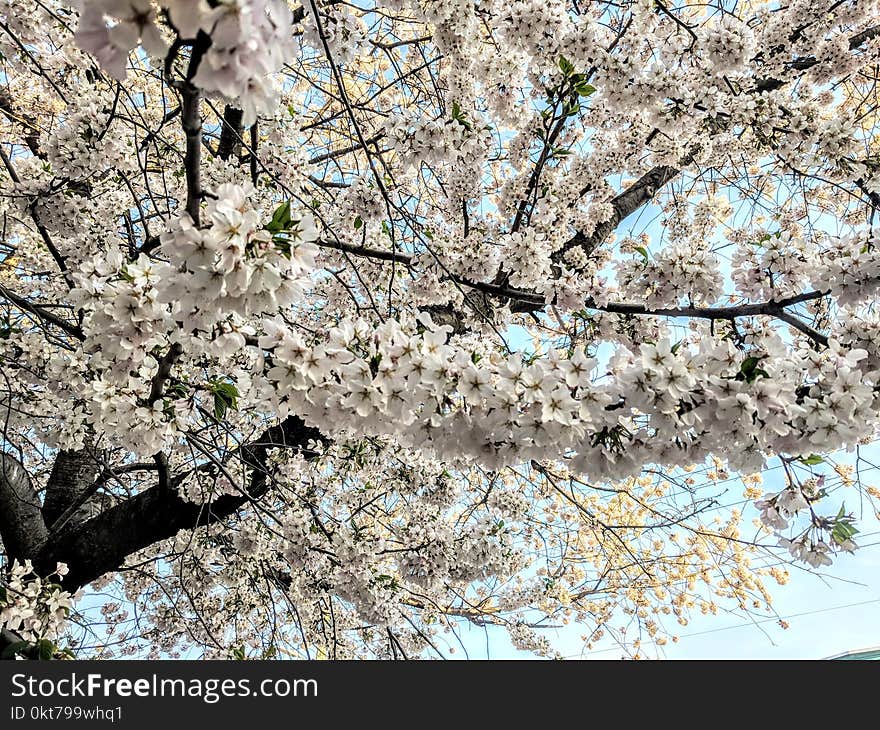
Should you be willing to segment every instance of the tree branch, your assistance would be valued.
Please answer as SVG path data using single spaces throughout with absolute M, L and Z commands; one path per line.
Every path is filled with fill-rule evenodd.
M 23 561 L 37 554 L 43 547 L 47 538 L 47 530 L 40 508 L 40 502 L 36 491 L 33 487 L 30 478 L 22 464 L 9 453 L 0 452 L 0 533 L 6 553 L 7 559 L 10 563 L 15 560 Z M 55 569 L 53 565 L 49 573 Z
M 217 156 L 223 160 L 228 160 L 240 145 L 243 128 L 242 123 L 243 111 L 227 104 L 223 114 L 221 134 L 217 149 Z
M 849 41 L 849 49 L 854 50 L 860 47 L 880 34 L 880 25 L 876 25 L 852 36 Z M 776 90 L 793 80 L 789 79 L 782 80 L 774 78 L 768 78 L 760 81 L 755 85 L 755 90 L 759 92 Z M 797 70 L 808 70 L 819 63 L 818 59 L 810 57 L 797 59 L 793 61 L 789 64 L 790 68 Z
M 26 299 L 15 294 L 4 287 L 0 285 L 0 294 L 21 309 L 34 315 L 46 322 L 58 327 L 72 336 L 80 340 L 85 338 L 83 331 L 78 327 L 65 321 L 56 315 L 44 309 L 39 305 L 31 302 Z
M 70 276 L 66 262 L 64 258 L 55 246 L 47 230 L 40 221 L 33 205 L 34 201 L 28 207 L 30 215 L 40 235 L 53 259 L 56 263 L 69 287 L 73 288 L 74 282 Z M 20 180 L 10 159 L 4 150 L 0 147 L 0 157 L 10 177 L 15 184 L 19 184 Z
M 11 96 L 4 90 L 0 90 L 0 110 L 9 120 L 22 126 L 26 132 L 24 139 L 26 145 L 33 155 L 44 158 L 46 154 L 41 151 L 39 144 L 40 131 L 35 120 L 31 117 L 23 113 L 18 112 L 15 108 Z
M 624 219 L 637 210 L 654 196 L 656 192 L 680 172 L 678 168 L 667 166 L 656 166 L 646 173 L 628 188 L 612 199 L 613 215 L 607 220 L 598 224 L 590 236 L 585 236 L 580 232 L 576 234 L 552 255 L 553 262 L 559 263 L 571 248 L 580 247 L 588 254 L 604 242 Z
M 151 387 L 147 402 L 151 406 L 162 397 L 165 383 L 170 376 L 172 368 L 183 352 L 183 347 L 178 343 L 173 343 L 162 358 L 159 363 L 158 369 L 151 382 Z
M 105 574 L 119 569 L 129 555 L 176 534 L 181 530 L 189 530 L 227 518 L 248 503 L 263 496 L 268 490 L 266 459 L 269 450 L 276 448 L 304 448 L 309 440 L 324 440 L 324 436 L 295 416 L 289 416 L 285 421 L 266 430 L 260 437 L 239 449 L 238 453 L 251 471 L 250 485 L 242 494 L 222 496 L 204 505 L 188 502 L 178 495 L 177 490 L 154 486 L 89 520 L 57 535 L 37 556 L 35 563 L 39 570 L 51 572 L 59 561 L 66 563 L 71 571 L 64 577 L 65 590 L 74 591 Z M 214 464 L 207 464 L 195 471 L 210 471 Z M 172 481 L 176 487 L 187 475 L 183 475 Z M 306 458 L 312 458 L 312 454 L 306 453 Z
M 197 227 L 199 224 L 199 210 L 202 193 L 200 177 L 201 151 L 201 136 L 202 126 L 200 114 L 200 92 L 195 86 L 188 82 L 184 82 L 181 90 L 182 98 L 182 125 L 186 140 L 186 149 L 184 161 L 187 191 L 186 210 Z
M 106 483 L 122 474 L 140 471 L 157 470 L 159 466 L 155 463 L 147 463 L 139 462 L 106 469 L 90 486 L 82 490 L 75 499 L 54 521 L 49 523 L 48 528 L 50 535 L 61 531 L 82 506 Z
M 75 504 L 87 486 L 93 482 L 98 471 L 95 455 L 88 447 L 78 450 L 62 450 L 58 452 L 47 484 L 42 511 L 45 522 L 52 526 L 67 509 Z

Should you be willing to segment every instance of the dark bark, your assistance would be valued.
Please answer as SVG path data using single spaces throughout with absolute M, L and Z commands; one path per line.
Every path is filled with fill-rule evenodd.
M 675 177 L 681 171 L 676 168 L 668 166 L 656 166 L 646 173 L 628 188 L 612 199 L 613 215 L 606 221 L 599 224 L 589 237 L 578 233 L 566 242 L 553 256 L 554 262 L 561 262 L 566 252 L 576 247 L 580 247 L 588 254 L 602 244 L 615 230 L 623 220 L 650 200 L 660 188 Z
M 200 173 L 202 136 L 202 125 L 200 113 L 200 91 L 187 81 L 182 89 L 182 124 L 186 139 L 186 149 L 184 161 L 187 191 L 187 196 L 185 208 L 196 226 L 199 226 L 199 208 L 202 195 Z
M 39 498 L 25 469 L 20 462 L 8 453 L 0 453 L 0 536 L 3 542 L 7 559 L 10 563 L 15 560 L 23 561 L 36 555 L 43 547 L 47 538 L 47 530 L 40 508 Z
M 87 447 L 77 451 L 62 450 L 57 454 L 47 486 L 42 509 L 45 523 L 50 526 L 75 502 L 84 489 L 94 482 L 99 470 L 94 453 Z
M 66 590 L 73 591 L 108 573 L 119 569 L 128 556 L 155 543 L 173 536 L 181 530 L 189 530 L 230 517 L 249 502 L 265 495 L 269 486 L 266 465 L 268 450 L 276 448 L 304 448 L 308 440 L 324 440 L 320 433 L 295 416 L 291 416 L 277 426 L 268 429 L 257 439 L 241 448 L 238 455 L 250 469 L 249 485 L 241 495 L 224 495 L 206 504 L 189 503 L 180 497 L 176 490 L 157 485 L 54 537 L 36 557 L 35 566 L 39 573 L 50 573 L 58 562 L 65 562 L 70 569 L 63 582 Z M 213 465 L 209 464 L 199 468 L 204 472 L 211 472 Z M 179 484 L 186 475 L 178 475 L 171 484 Z
M 226 161 L 235 154 L 239 153 L 243 131 L 242 121 L 243 115 L 243 111 L 234 107 L 227 105 L 224 110 L 223 120 L 221 134 L 217 150 L 217 156 Z
M 77 326 L 70 323 L 46 309 L 42 306 L 17 295 L 4 287 L 0 285 L 0 295 L 24 311 L 26 311 L 42 320 L 59 328 L 80 340 L 85 338 L 83 331 Z

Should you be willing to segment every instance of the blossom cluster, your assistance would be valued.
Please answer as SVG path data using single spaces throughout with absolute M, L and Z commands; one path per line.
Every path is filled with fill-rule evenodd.
M 750 4 L 731 12 L 643 0 L 579 5 L 535 0 L 389 0 L 376 4 L 271 0 L 81 0 L 75 13 L 65 0 L 0 0 L 0 52 L 6 60 L 0 111 L 7 193 L 0 200 L 0 398 L 5 437 L 44 491 L 59 449 L 90 455 L 101 484 L 88 509 L 124 514 L 133 497 L 163 485 L 214 523 L 195 529 L 159 528 L 94 585 L 119 594 L 100 612 L 125 652 L 147 643 L 154 656 L 200 647 L 207 656 L 383 656 L 429 654 L 457 621 L 500 627 L 521 650 L 553 654 L 531 622 L 583 624 L 588 647 L 618 620 L 663 641 L 663 616 L 684 625 L 690 613 L 768 605 L 765 575 L 785 583 L 784 568 L 758 569 L 737 506 L 704 520 L 696 484 L 745 476 L 777 457 L 790 467 L 875 438 L 880 410 L 876 127 L 877 2 Z M 854 544 L 849 516 L 821 517 L 815 509 L 825 486 L 791 479 L 779 494 L 746 493 L 765 520 L 759 538 L 816 568 Z
M 622 293 L 629 298 L 641 296 L 649 307 L 674 306 L 682 302 L 705 304 L 715 303 L 721 294 L 719 259 L 705 246 L 681 243 L 664 247 L 653 259 L 644 248 L 640 248 L 637 256 L 616 262 L 617 279 Z
M 309 275 L 314 268 L 317 249 L 313 243 L 319 236 L 311 213 L 303 212 L 297 219 L 290 219 L 290 205 L 286 204 L 287 218 L 276 231 L 266 228 L 263 213 L 252 206 L 252 188 L 225 183 L 217 188 L 217 199 L 207 206 L 208 228 L 196 228 L 186 212 L 161 236 L 161 250 L 168 257 L 169 267 L 158 271 L 158 279 L 161 283 L 160 302 L 172 305 L 172 315 L 189 330 L 207 328 L 233 313 L 243 317 L 275 312 L 301 299 Z
M 288 4 L 282 0 L 226 0 L 211 4 L 203 0 L 167 0 L 159 4 L 168 14 L 170 29 L 159 23 L 155 7 L 150 0 L 83 0 L 76 40 L 82 49 L 91 53 L 114 78 L 125 80 L 129 54 L 140 45 L 149 54 L 161 62 L 170 48 L 166 39 L 173 30 L 181 41 L 198 45 L 200 33 L 211 41 L 207 48 L 199 50 L 201 57 L 192 82 L 205 91 L 237 104 L 244 110 L 244 124 L 252 124 L 258 113 L 272 111 L 277 93 L 272 76 L 296 54 L 296 46 L 291 36 L 293 20 Z
M 242 350 L 249 327 L 242 325 L 246 318 L 287 307 L 301 298 L 315 264 L 317 230 L 310 212 L 291 217 L 289 203 L 279 208 L 284 214 L 273 230 L 266 228 L 263 212 L 253 208 L 247 187 L 220 185 L 217 198 L 207 206 L 207 226 L 197 229 L 184 211 L 161 238 L 161 249 L 168 260 L 156 263 L 142 253 L 135 261 L 126 261 L 119 252 L 85 261 L 76 275 L 77 287 L 72 293 L 88 313 L 83 325 L 86 336 L 84 345 L 99 376 L 82 386 L 97 410 L 96 419 L 134 449 L 152 454 L 181 430 L 185 430 L 192 403 L 179 399 L 165 400 L 151 395 L 162 354 L 174 346 L 193 345 L 190 358 L 206 350 L 215 357 L 226 358 Z
M 756 506 L 760 511 L 760 521 L 779 538 L 779 545 L 787 549 L 793 557 L 815 568 L 831 565 L 833 554 L 843 551 L 853 553 L 858 547 L 852 537 L 857 531 L 851 527 L 853 518 L 840 512 L 834 520 L 815 516 L 814 505 L 824 496 L 823 487 L 825 476 L 811 478 L 800 484 L 790 484 L 786 489 L 757 501 Z M 801 511 L 810 511 L 812 515 L 810 527 L 794 537 L 786 537 L 782 533 L 788 529 Z
M 43 577 L 35 576 L 30 560 L 22 562 L 15 561 L 9 568 L 7 577 L 0 585 L 0 628 L 14 632 L 25 641 L 36 642 L 42 639 L 57 639 L 63 633 L 72 605 L 72 594 L 64 590 L 53 578 L 63 579 L 67 567 L 60 563 L 54 575 Z
M 480 357 L 449 341 L 450 326 L 438 326 L 422 316 L 423 332 L 409 332 L 393 320 L 375 329 L 358 320 L 341 321 L 314 345 L 279 322 L 268 322 L 259 346 L 273 350 L 273 367 L 267 371 L 273 405 L 294 411 L 326 428 L 369 434 L 394 432 L 401 442 L 434 449 L 441 458 L 464 454 L 494 465 L 567 452 L 574 468 L 594 478 L 629 476 L 647 461 L 675 466 L 698 461 L 709 453 L 726 456 L 736 468 L 755 470 L 763 465 L 766 454 L 782 452 L 798 455 L 822 448 L 834 448 L 870 433 L 876 423 L 876 372 L 863 372 L 858 365 L 867 355 L 862 350 L 841 350 L 837 342 L 821 354 L 806 348 L 791 351 L 772 333 L 755 340 L 754 349 L 740 354 L 730 341 L 703 342 L 697 350 L 674 347 L 668 340 L 617 353 L 606 376 L 596 372 L 597 363 L 578 348 L 570 354 L 553 351 L 530 364 L 519 355 Z

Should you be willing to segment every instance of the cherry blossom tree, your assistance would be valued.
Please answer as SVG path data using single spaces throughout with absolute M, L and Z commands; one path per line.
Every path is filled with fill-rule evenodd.
M 830 492 L 832 483 L 861 488 L 851 471 L 825 455 L 874 440 L 880 412 L 880 239 L 873 219 L 880 205 L 880 148 L 877 137 L 880 6 L 876 0 L 674 3 L 661 0 L 585 3 L 574 0 L 304 0 L 3 0 L 0 10 L 0 156 L 4 173 L 0 249 L 0 524 L 5 570 L 0 596 L 1 641 L 8 655 L 405 657 L 443 655 L 447 633 L 463 622 L 505 630 L 515 647 L 553 657 L 544 626 L 577 625 L 588 648 L 609 632 L 637 654 L 641 641 L 665 642 L 692 612 L 769 607 L 767 580 L 786 582 L 786 559 L 819 567 L 856 548 L 854 518 Z M 744 513 L 695 488 L 735 480 L 761 515 L 756 527 Z M 784 489 L 764 494 L 759 474 L 774 459 L 784 470 Z

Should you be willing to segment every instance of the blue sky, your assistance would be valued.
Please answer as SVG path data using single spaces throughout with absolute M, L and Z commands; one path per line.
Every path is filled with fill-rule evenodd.
M 856 542 L 862 547 L 854 554 L 839 554 L 833 565 L 818 572 L 798 563 L 789 568 L 790 582 L 780 587 L 769 577 L 765 582 L 773 595 L 775 616 L 765 619 L 736 614 L 705 616 L 696 611 L 687 627 L 680 627 L 679 641 L 661 647 L 643 646 L 644 655 L 678 659 L 728 658 L 733 659 L 775 659 L 822 658 L 847 651 L 880 645 L 880 521 L 867 501 L 861 497 L 855 487 L 838 487 L 821 504 L 820 514 L 835 513 L 842 503 L 858 517 Z M 513 649 L 503 630 L 462 626 L 455 657 L 488 658 L 527 658 L 528 654 Z M 547 633 L 556 648 L 569 658 L 612 659 L 624 656 L 620 648 L 610 642 L 584 654 L 579 636 L 584 630 L 569 626 L 564 634 Z M 660 209 L 650 204 L 622 223 L 618 229 L 618 237 L 646 232 L 650 235 L 654 252 L 664 244 Z M 863 486 L 880 486 L 880 451 L 880 442 L 859 449 L 859 467 Z M 732 292 L 729 259 L 732 250 L 719 227 L 711 241 L 719 255 L 726 292 Z M 764 474 L 764 492 L 776 492 L 785 487 L 777 459 Z M 721 190 L 719 194 L 730 194 L 738 225 L 747 222 L 749 205 L 739 199 L 735 191 Z M 823 215 L 812 221 L 814 228 L 838 234 L 839 221 Z M 730 490 L 719 500 L 726 505 L 743 502 L 740 483 L 732 480 Z M 530 342 L 520 333 L 511 331 L 510 345 L 528 349 Z M 833 462 L 856 464 L 856 453 L 841 452 L 833 456 Z M 737 504 L 744 511 L 744 525 L 759 515 L 749 504 Z M 598 357 L 603 360 L 612 348 L 603 344 Z M 764 224 L 772 231 L 775 225 L 770 219 Z M 780 627 L 777 617 L 787 623 L 787 628 Z M 826 464 L 816 472 L 831 471 Z M 788 557 L 787 552 L 780 550 L 780 559 Z M 676 319 L 675 325 L 686 323 L 685 319 Z M 449 645 L 456 646 L 454 638 Z
M 678 643 L 669 642 L 663 647 L 643 646 L 644 656 L 671 659 L 820 659 L 847 651 L 880 645 L 880 522 L 865 500 L 864 509 L 860 514 L 859 496 L 855 487 L 841 487 L 828 496 L 824 512 L 836 511 L 841 501 L 860 518 L 857 525 L 861 533 L 855 538 L 860 547 L 854 554 L 840 554 L 831 567 L 815 571 L 799 564 L 789 568 L 791 579 L 785 586 L 777 586 L 768 579 L 776 615 L 788 623 L 788 628 L 782 628 L 775 617 L 750 619 L 742 614 L 704 616 L 695 611 L 687 627 L 667 626 L 681 629 Z M 451 639 L 449 645 L 457 648 L 450 658 L 526 659 L 531 656 L 513 649 L 503 630 L 462 627 L 459 633 L 466 652 Z M 616 659 L 625 654 L 610 641 L 583 653 L 579 627 L 570 627 L 563 633 L 549 630 L 546 634 L 565 657 L 573 659 Z M 765 490 L 774 492 L 782 488 L 781 469 L 770 469 L 765 476 Z M 880 468 L 862 468 L 863 485 L 880 485 Z M 880 465 L 880 445 L 874 444 L 861 450 L 861 457 Z M 839 453 L 833 457 L 837 463 L 854 463 L 854 454 Z M 756 509 L 748 507 L 743 511 L 746 519 L 757 517 Z M 733 502 L 737 492 L 735 487 L 725 502 Z
M 695 611 L 687 627 L 678 627 L 670 621 L 666 628 L 677 628 L 678 643 L 669 642 L 663 648 L 646 645 L 643 649 L 645 656 L 675 659 L 770 659 L 821 658 L 851 650 L 880 645 L 880 629 L 877 619 L 880 614 L 880 523 L 867 504 L 860 515 L 859 492 L 853 487 L 843 487 L 834 491 L 823 505 L 822 514 L 835 513 L 842 502 L 859 517 L 857 541 L 862 547 L 853 555 L 841 554 L 831 567 L 818 572 L 791 566 L 789 584 L 779 587 L 766 580 L 773 596 L 776 616 L 765 618 L 733 614 L 704 616 Z M 530 654 L 512 648 L 504 629 L 459 626 L 460 642 L 446 635 L 447 645 L 456 649 L 450 658 L 532 658 Z M 582 627 L 568 626 L 564 632 L 547 631 L 555 647 L 567 658 L 616 659 L 625 654 L 609 640 L 585 654 L 579 636 L 584 632 Z M 645 229 L 651 234 L 655 251 L 660 239 L 659 210 L 650 206 L 620 227 L 621 234 L 631 227 L 636 234 Z M 880 486 L 880 470 L 872 464 L 880 464 L 880 445 L 874 444 L 861 449 L 863 484 Z M 744 524 L 757 517 L 757 510 L 743 503 L 742 484 L 732 479 L 720 501 L 726 505 L 736 504 L 744 509 Z M 765 475 L 764 491 L 775 492 L 783 488 L 781 469 L 772 465 Z M 523 333 L 510 330 L 508 341 L 512 347 L 528 348 L 530 343 Z M 855 454 L 838 454 L 834 460 L 853 463 Z M 605 345 L 599 359 L 604 359 L 611 347 Z M 727 277 L 729 269 L 725 261 L 722 265 L 723 276 Z M 788 629 L 780 627 L 777 617 L 788 623 Z

